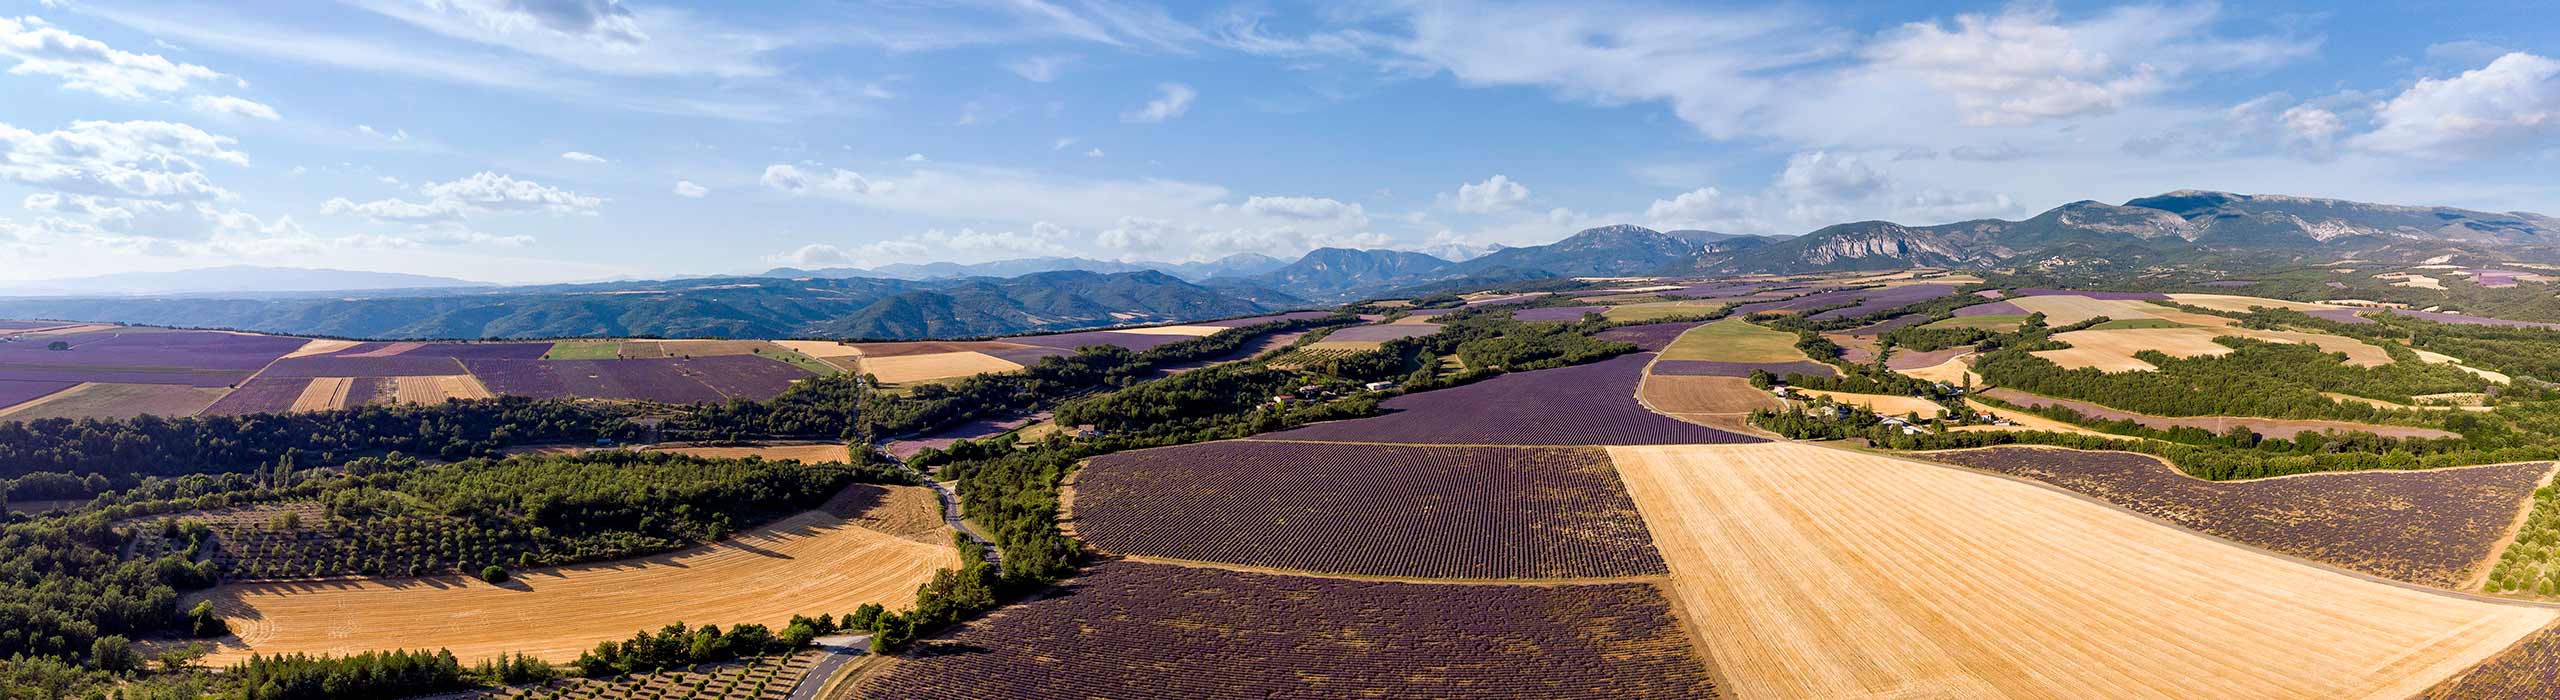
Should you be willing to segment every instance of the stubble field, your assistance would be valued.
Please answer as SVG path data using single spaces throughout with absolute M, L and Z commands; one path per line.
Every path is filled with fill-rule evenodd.
M 2030 484 L 1887 457 L 1788 443 L 1735 446 L 1659 446 L 1610 448 L 1672 571 L 1672 587 L 1726 684 L 1738 697 L 2226 697 L 2283 698 L 2403 697 L 2426 688 L 2551 622 L 2554 611 L 2480 601 L 2361 578 L 2194 535 L 2146 518 Z

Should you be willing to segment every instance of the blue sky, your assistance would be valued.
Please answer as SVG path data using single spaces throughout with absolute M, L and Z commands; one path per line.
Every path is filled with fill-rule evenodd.
M 233 264 L 324 266 L 533 282 L 1051 255 L 1192 261 L 1248 251 L 1289 257 L 1316 246 L 1395 247 L 1459 256 L 1611 223 L 1787 235 L 1861 218 L 1924 224 L 1983 217 L 2021 218 L 2079 198 L 2114 201 L 2186 187 L 2560 213 L 2560 10 L 2547 3 L 1886 3 L 1138 3 L 1115 0 L 1001 0 L 687 3 L 655 0 L 456 0 L 230 1 L 0 0 L 0 281 Z

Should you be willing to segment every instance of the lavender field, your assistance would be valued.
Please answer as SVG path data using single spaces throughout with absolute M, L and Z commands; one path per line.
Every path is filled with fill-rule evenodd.
M 1070 333 L 1005 338 L 1010 342 L 1070 350 L 1087 346 L 1102 345 L 1116 346 L 1135 351 L 1142 351 L 1168 344 L 1190 340 L 1193 336 L 1162 334 L 1147 334 L 1107 331 L 1085 331 Z
M 1624 326 L 1610 329 L 1594 334 L 1600 339 L 1631 343 L 1648 352 L 1657 352 L 1665 348 L 1679 336 L 1704 322 L 1675 322 Z
M 1693 360 L 1664 360 L 1654 363 L 1651 370 L 1653 374 L 1675 376 L 1701 376 L 1748 377 L 1753 370 L 1763 370 L 1780 377 L 1790 374 L 1801 374 L 1817 376 L 1837 376 L 1838 370 L 1830 365 L 1811 361 L 1769 362 L 1760 363 Z
M 2450 324 L 2525 327 L 2552 329 L 2560 329 L 2560 323 L 2518 321 L 2470 315 L 2401 309 L 2380 309 L 2380 311 L 2411 318 Z
M 1276 575 L 1126 562 L 1096 564 L 1044 598 L 1023 603 L 930 642 L 856 687 L 854 697 L 905 700 L 974 700 L 990 698 L 1183 698 L 1209 700 L 1376 698 L 1631 700 L 1710 698 L 1718 690 L 1662 594 L 1649 584 L 1535 586 L 1414 584 Z
M 452 357 L 401 354 L 368 356 L 354 356 L 343 353 L 290 358 L 277 361 L 264 372 L 262 376 L 289 377 L 379 377 L 455 375 L 467 372 L 462 362 Z
M 0 408 L 5 408 L 46 396 L 76 386 L 77 382 L 0 380 Z
M 1635 353 L 1580 366 L 1507 374 L 1464 386 L 1399 396 L 1381 403 L 1386 415 L 1313 425 L 1270 435 L 1277 439 L 1424 444 L 1540 445 L 1613 445 L 1759 442 L 1756 438 L 1715 430 L 1668 418 L 1644 409 L 1633 397 L 1650 353 Z
M 2044 288 L 2023 288 L 2009 292 L 2010 296 L 2035 296 L 2054 295 L 2079 296 L 2102 300 L 2159 300 L 2167 298 L 2165 294 L 2153 292 L 2117 292 L 2068 290 Z
M 1574 322 L 1582 320 L 1586 315 L 1604 312 L 1608 308 L 1599 306 L 1567 306 L 1563 307 L 1544 307 L 1515 311 L 1512 316 L 1514 320 L 1544 322 Z
M 1429 447 L 1249 441 L 1207 443 L 1112 454 L 1094 458 L 1077 474 L 1074 519 L 1079 537 L 1108 552 L 1332 573 L 1401 577 L 1482 579 L 1619 577 L 1668 573 L 1606 452 L 1596 448 Z
M 234 385 L 305 342 L 300 339 L 205 331 L 181 331 L 146 328 L 127 328 L 48 336 L 31 336 L 0 343 L 0 380 L 42 382 L 164 384 L 216 387 Z M 54 342 L 67 343 L 68 350 L 50 349 Z
M 472 359 L 461 362 L 494 393 L 544 398 L 583 398 L 641 400 L 674 403 L 716 402 L 735 397 L 765 399 L 779 394 L 795 380 L 814 376 L 806 370 L 754 354 L 687 358 L 581 360 Z
M 1816 313 L 1811 318 L 1818 320 L 1826 320 L 1840 318 L 1858 318 L 1925 301 L 1954 294 L 1956 289 L 1954 285 L 1934 284 L 1915 284 L 1874 290 L 1863 290 L 1857 295 L 1858 303 L 1853 306 Z
M 1331 316 L 1332 312 L 1320 311 L 1298 311 L 1281 314 L 1203 322 L 1195 325 L 1215 326 L 1229 328 L 1234 328 L 1288 320 L 1309 320 Z
M 1358 326 L 1337 329 L 1323 338 L 1329 342 L 1380 342 L 1432 335 L 1441 331 L 1441 325 L 1425 323 L 1402 323 Z
M 230 392 L 204 410 L 203 415 L 236 416 L 263 413 L 277 413 L 289 410 L 303 391 L 313 380 L 307 377 L 261 376 L 251 380 Z

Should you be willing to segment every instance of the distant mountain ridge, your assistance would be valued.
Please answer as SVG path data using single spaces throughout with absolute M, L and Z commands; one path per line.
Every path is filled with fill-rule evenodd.
M 0 284 L 0 296 L 157 295 L 180 294 L 285 294 L 337 291 L 368 291 L 398 289 L 438 289 L 492 287 L 487 283 L 444 277 L 402 273 L 310 268 L 246 266 L 225 266 L 165 272 L 134 272 Z
M 0 299 L 0 318 L 37 318 L 241 329 L 283 334 L 390 339 L 445 339 L 649 336 L 735 338 L 819 337 L 893 339 L 984 336 L 1249 315 L 1295 305 L 1285 296 L 1266 303 L 1149 271 L 1111 274 L 1064 271 L 1001 279 L 944 281 L 723 278 L 503 289 L 479 294 L 358 298 L 54 298 Z
M 1225 275 L 1242 276 L 1257 274 L 1281 267 L 1288 262 L 1258 253 L 1239 253 L 1214 260 L 1188 263 L 1154 262 L 1124 262 L 1074 257 L 1034 257 L 965 264 L 948 262 L 890 264 L 871 268 L 852 267 L 809 269 L 785 267 L 771 269 L 757 276 L 792 279 L 809 278 L 839 279 L 861 277 L 913 280 L 951 279 L 970 277 L 1016 277 L 1029 274 L 1060 271 L 1081 271 L 1103 273 L 1155 271 L 1194 281 Z

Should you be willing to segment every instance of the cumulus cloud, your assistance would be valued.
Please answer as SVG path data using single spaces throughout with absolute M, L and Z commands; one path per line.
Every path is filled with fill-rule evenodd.
M 130 199 L 168 201 L 221 199 L 232 195 L 214 184 L 201 165 L 205 160 L 245 167 L 248 156 L 234 149 L 235 139 L 218 136 L 186 124 L 156 121 L 78 121 L 61 130 L 36 132 L 0 122 L 0 180 L 62 193 Z
M 1104 150 L 1098 147 L 1095 147 L 1088 150 L 1085 154 L 1086 157 L 1091 158 L 1103 158 L 1106 154 Z
M 790 164 L 774 164 L 768 166 L 758 181 L 766 187 L 791 194 L 811 194 L 843 197 L 868 194 L 890 188 L 891 183 L 884 182 L 875 183 L 856 172 L 835 168 L 821 174 L 812 174 Z
M 1761 227 L 1754 204 L 1747 199 L 1730 196 L 1715 187 L 1702 187 L 1679 195 L 1667 200 L 1657 199 L 1648 207 L 1645 218 L 1649 226 L 1662 230 L 1698 229 L 1720 231 L 1758 231 Z
M 706 187 L 687 180 L 679 180 L 673 187 L 673 193 L 679 196 L 697 199 L 705 197 L 711 191 Z
M 172 61 L 161 56 L 117 50 L 102 42 L 65 31 L 35 17 L 14 18 L 0 17 L 0 56 L 16 60 L 8 72 L 14 75 L 45 75 L 60 79 L 64 87 L 118 99 L 141 100 L 156 94 L 187 90 L 192 83 L 220 78 L 223 74 L 202 66 Z
M 2560 136 L 2560 61 L 2530 53 L 2511 52 L 2482 67 L 2445 79 L 2423 79 L 2375 109 L 2375 130 L 2353 137 L 2352 144 L 2376 152 L 2425 158 L 2481 157 L 2501 154 L 2521 146 L 2549 143 Z
M 1526 200 L 1529 196 L 1529 189 L 1499 173 L 1482 182 L 1461 184 L 1456 196 L 1456 205 L 1459 210 L 1470 212 L 1490 212 L 1508 208 Z
M 484 171 L 470 176 L 449 181 L 428 183 L 417 188 L 427 201 L 414 201 L 396 198 L 359 202 L 346 198 L 334 198 L 323 205 L 323 213 L 356 215 L 387 223 L 423 224 L 457 222 L 474 216 L 529 213 L 547 213 L 563 215 L 593 215 L 606 200 L 497 173 Z
M 1157 86 L 1159 96 L 1136 110 L 1122 115 L 1124 121 L 1140 123 L 1158 123 L 1179 117 L 1186 113 L 1196 98 L 1198 91 L 1181 83 L 1164 83 Z
M 240 117 L 268 120 L 276 120 L 280 118 L 279 113 L 271 106 L 235 96 L 209 96 L 200 95 L 189 98 L 189 106 L 199 112 L 212 115 Z
M 588 153 L 577 151 L 569 151 L 561 154 L 560 158 L 575 162 L 594 164 L 601 164 L 610 163 L 608 159 Z
M 905 162 L 914 163 L 928 162 L 928 158 L 923 153 L 912 153 L 901 159 Z
M 2064 22 L 2050 6 L 2016 6 L 1998 15 L 1968 14 L 1957 17 L 1953 28 L 1938 22 L 1913 23 L 1884 33 L 1861 54 L 1880 71 L 1912 74 L 1953 96 L 1971 124 L 2017 123 L 2113 110 L 2138 97 L 2163 91 L 2191 73 L 2225 71 L 2276 64 L 2309 54 L 2315 43 L 2277 38 L 2224 38 L 2210 33 L 2219 9 L 2210 3 L 2182 6 L 2131 6 L 2115 8 L 2083 21 Z

